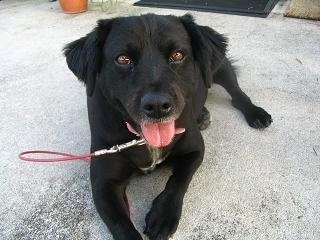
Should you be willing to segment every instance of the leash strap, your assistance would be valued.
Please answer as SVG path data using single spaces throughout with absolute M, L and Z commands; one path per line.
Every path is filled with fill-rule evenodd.
M 90 161 L 92 156 L 94 156 L 94 153 L 87 154 L 81 155 L 76 155 L 60 152 L 52 151 L 38 150 L 34 150 L 32 151 L 26 151 L 19 154 L 18 156 L 20 160 L 32 162 L 58 162 L 67 161 L 76 160 L 80 159 L 86 161 Z M 43 158 L 31 157 L 30 155 L 34 156 L 33 155 L 35 154 L 42 154 L 54 156 L 58 156 L 60 157 Z
M 146 140 L 142 139 L 136 140 L 136 139 L 129 142 L 123 144 L 117 145 L 114 146 L 108 149 L 102 149 L 89 154 L 77 155 L 67 153 L 52 151 L 41 150 L 37 150 L 21 152 L 18 156 L 20 160 L 31 162 L 59 162 L 66 161 L 79 160 L 83 160 L 89 162 L 93 156 L 98 156 L 108 154 L 116 153 L 128 148 L 138 145 L 144 145 Z M 46 158 L 36 157 L 32 157 L 29 155 L 34 155 L 37 154 L 42 154 L 54 156 L 59 156 L 57 157 L 51 157 Z

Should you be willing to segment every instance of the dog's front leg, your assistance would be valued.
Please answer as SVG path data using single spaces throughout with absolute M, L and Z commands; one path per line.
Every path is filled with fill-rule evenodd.
M 126 206 L 125 195 L 125 191 L 129 178 L 132 174 L 132 170 L 127 161 L 117 154 L 113 155 L 110 155 L 106 158 L 96 158 L 92 160 L 90 171 L 93 197 L 96 208 L 101 218 L 107 225 L 115 240 L 142 240 L 141 236 L 135 228 L 130 219 L 128 206 Z
M 173 173 L 169 179 L 164 190 L 153 202 L 152 207 L 146 217 L 146 227 L 144 233 L 152 240 L 165 240 L 176 231 L 181 214 L 182 209 L 183 199 L 193 175 L 201 163 L 203 158 L 203 150 L 200 151 L 192 152 L 186 155 L 181 156 L 178 158 L 174 159 L 173 166 Z

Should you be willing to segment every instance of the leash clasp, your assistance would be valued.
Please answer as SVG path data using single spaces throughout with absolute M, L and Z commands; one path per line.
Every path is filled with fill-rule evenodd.
M 94 156 L 100 156 L 100 155 L 116 153 L 128 148 L 138 145 L 138 146 L 143 145 L 146 143 L 144 139 L 141 139 L 137 140 L 135 139 L 129 142 L 118 145 L 116 145 L 108 149 L 104 149 L 100 150 L 94 152 Z

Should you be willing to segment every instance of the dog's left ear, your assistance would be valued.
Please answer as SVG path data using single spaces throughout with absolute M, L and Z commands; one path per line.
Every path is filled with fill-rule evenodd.
M 87 95 L 91 96 L 94 90 L 95 85 L 96 77 L 100 70 L 101 69 L 103 53 L 103 47 L 107 36 L 111 28 L 113 20 L 99 20 L 96 27 L 90 33 L 83 37 L 68 44 L 64 48 L 64 53 L 69 69 L 77 76 L 79 80 L 85 83 L 86 87 Z
M 222 35 L 218 33 L 209 27 L 205 26 L 201 26 L 195 23 L 193 17 L 187 14 L 179 18 L 182 24 L 183 24 L 189 35 L 192 47 L 194 57 L 199 66 L 200 69 L 207 88 L 210 88 L 213 81 L 213 76 L 214 74 L 222 64 L 226 57 L 227 39 Z

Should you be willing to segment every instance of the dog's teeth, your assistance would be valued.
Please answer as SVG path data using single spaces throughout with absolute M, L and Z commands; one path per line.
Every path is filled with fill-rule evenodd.
M 129 131 L 137 136 L 141 136 L 140 135 L 127 121 L 126 124 L 126 125 Z
M 175 134 L 180 134 L 185 132 L 185 128 L 176 128 L 175 130 Z

